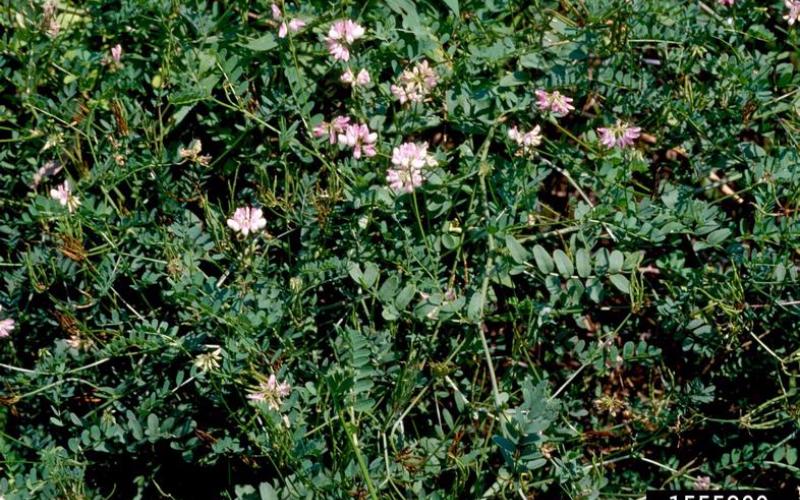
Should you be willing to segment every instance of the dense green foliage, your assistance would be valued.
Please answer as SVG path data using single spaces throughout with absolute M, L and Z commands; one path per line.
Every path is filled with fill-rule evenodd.
M 448 0 L 278 4 L 282 14 L 308 23 L 282 37 L 268 2 L 147 0 L 33 2 L 12 0 L 0 5 L 0 318 L 14 321 L 10 335 L 0 339 L 0 493 L 7 498 L 476 498 L 480 497 L 635 498 L 656 487 L 789 487 L 798 483 L 800 340 L 800 107 L 797 27 L 788 26 L 784 1 L 737 0 L 733 6 L 682 0 Z M 414 193 L 398 193 L 386 185 L 394 146 L 426 141 L 432 156 Z M 349 149 L 312 133 L 315 127 L 341 114 L 377 133 L 377 155 L 354 158 Z M 426 60 L 439 78 L 424 102 L 400 103 L 392 90 L 404 69 Z M 350 46 L 350 62 L 332 59 L 325 40 L 333 21 L 353 18 L 366 32 Z M 631 148 L 606 148 L 596 130 L 619 120 L 641 127 L 642 135 Z M 226 221 L 245 205 L 262 208 L 267 227 L 247 236 L 234 231 Z M 561 117 L 536 106 L 539 88 L 573 97 L 575 110 Z M 541 125 L 542 144 L 522 155 L 508 133 L 512 126 L 527 130 Z M 346 67 L 368 70 L 372 83 L 351 88 L 339 79 Z M 260 402 L 252 398 L 278 381 L 283 394 Z M 68 180 L 72 197 L 56 191 Z

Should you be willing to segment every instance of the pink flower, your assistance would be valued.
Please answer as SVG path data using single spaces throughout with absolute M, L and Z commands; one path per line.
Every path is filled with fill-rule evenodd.
M 536 147 L 541 144 L 542 138 L 541 131 L 541 127 L 537 125 L 534 128 L 527 132 L 520 132 L 516 125 L 512 127 L 508 130 L 508 137 L 514 141 L 515 141 L 518 147 L 517 155 L 521 156 L 521 155 L 530 153 Z
M 288 26 L 290 32 L 297 32 L 301 29 L 306 26 L 306 22 L 302 20 L 298 19 L 293 19 L 289 21 Z
M 273 373 L 266 381 L 260 381 L 256 390 L 248 395 L 247 398 L 253 401 L 266 403 L 268 407 L 274 410 L 279 410 L 284 398 L 288 396 L 291 392 L 291 386 L 285 382 L 279 382 Z
M 390 86 L 392 93 L 397 97 L 401 104 L 408 102 L 422 102 L 432 91 L 438 82 L 438 77 L 435 70 L 429 66 L 427 59 L 417 64 L 413 68 L 404 70 L 398 80 L 398 84 Z
M 340 115 L 335 117 L 332 123 L 333 128 L 338 131 L 343 131 L 350 122 L 350 118 L 346 116 Z
M 46 33 L 51 37 L 56 37 L 60 31 L 60 25 L 57 18 L 57 0 L 47 0 L 43 6 L 43 20 L 42 24 L 46 29 Z
M 541 110 L 549 110 L 559 116 L 567 115 L 570 111 L 576 109 L 571 104 L 573 100 L 572 98 L 564 96 L 557 91 L 550 93 L 540 89 L 535 91 L 538 101 L 538 105 Z
M 350 85 L 354 87 L 357 86 L 364 86 L 370 83 L 371 81 L 370 75 L 366 69 L 361 69 L 356 76 L 352 70 L 348 68 L 341 76 L 341 81 Z
M 6 319 L 0 320 L 0 338 L 9 337 L 11 333 L 15 326 L 15 323 L 13 319 L 8 318 Z
M 13 319 L 7 318 L 0 321 L 0 338 L 4 338 L 9 337 L 12 331 L 15 327 L 15 322 Z M 2 307 L 0 307 L 0 311 L 2 311 Z
M 783 17 L 787 21 L 790 26 L 794 24 L 800 16 L 800 0 L 785 0 L 785 6 L 789 9 L 789 13 Z
M 365 85 L 369 84 L 371 81 L 370 75 L 366 69 L 361 69 L 358 74 L 356 78 L 355 84 L 364 86 Z
M 394 166 L 388 170 L 386 179 L 391 189 L 397 192 L 411 193 L 418 187 L 422 185 L 424 178 L 422 171 L 423 167 L 434 167 L 437 163 L 434 157 L 428 153 L 428 143 L 426 142 L 420 144 L 408 142 L 394 148 L 391 161 Z
M 722 6 L 727 6 L 729 7 L 734 5 L 735 0 L 718 0 L 719 4 L 724 5 Z
M 50 194 L 51 198 L 57 200 L 61 205 L 66 207 L 70 213 L 74 212 L 80 204 L 79 198 L 73 195 L 68 181 L 66 181 L 58 187 L 50 190 Z
M 355 76 L 350 68 L 347 68 L 342 74 L 340 78 L 340 80 L 344 83 L 350 84 L 352 85 L 355 80 Z
M 350 55 L 349 49 L 356 40 L 362 37 L 365 33 L 365 29 L 353 21 L 348 19 L 346 20 L 339 20 L 333 23 L 329 30 L 328 35 L 325 39 L 329 52 L 335 60 L 349 61 Z
M 298 19 L 290 19 L 287 23 L 280 8 L 275 4 L 271 4 L 271 10 L 273 19 L 280 22 L 278 34 L 279 38 L 285 38 L 289 32 L 296 33 L 306 25 L 305 21 Z
M 62 165 L 56 161 L 50 160 L 37 170 L 33 177 L 33 181 L 31 187 L 35 189 L 46 177 L 50 177 L 56 174 L 62 170 Z
M 392 163 L 396 166 L 406 168 L 421 168 L 425 166 L 435 166 L 437 163 L 434 157 L 428 153 L 428 142 L 416 143 L 406 142 L 397 147 L 393 148 Z
M 353 158 L 360 159 L 362 154 L 367 157 L 375 156 L 377 153 L 374 145 L 377 139 L 377 133 L 371 132 L 366 124 L 357 124 L 353 125 L 348 125 L 344 133 L 338 135 L 338 140 L 340 144 L 353 148 Z
M 600 142 L 610 149 L 615 147 L 624 148 L 633 145 L 635 141 L 641 134 L 641 127 L 633 127 L 628 123 L 617 120 L 616 124 L 611 127 L 598 128 L 597 131 L 600 136 Z
M 241 207 L 236 209 L 232 217 L 227 220 L 227 225 L 233 230 L 240 233 L 244 236 L 262 229 L 267 225 L 261 209 L 249 207 Z
M 330 144 L 336 144 L 338 135 L 344 132 L 350 121 L 350 118 L 345 116 L 336 116 L 331 123 L 323 122 L 315 127 L 313 131 L 314 136 L 319 137 L 328 136 Z
M 708 476 L 700 476 L 696 477 L 693 485 L 693 489 L 698 490 L 709 490 L 711 487 L 711 478 Z
M 115 46 L 111 48 L 110 52 L 111 52 L 112 61 L 116 64 L 120 64 L 122 52 L 122 48 L 120 44 L 116 44 Z
M 282 22 L 279 28 L 279 32 L 278 34 L 279 38 L 285 38 L 288 32 L 296 33 L 306 25 L 305 21 L 298 19 L 293 19 L 288 22 L 288 26 L 286 22 Z

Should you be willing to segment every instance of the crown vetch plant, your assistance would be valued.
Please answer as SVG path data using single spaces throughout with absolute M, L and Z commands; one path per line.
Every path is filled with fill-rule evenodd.
M 0 8 L 0 498 L 640 498 L 650 489 L 790 488 L 797 486 L 800 358 L 800 111 L 796 1 L 556 0 L 499 1 L 270 2 L 11 0 Z

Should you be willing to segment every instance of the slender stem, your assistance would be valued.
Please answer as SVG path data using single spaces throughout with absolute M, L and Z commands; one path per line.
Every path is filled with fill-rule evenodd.
M 355 429 L 355 425 L 346 421 L 341 414 L 341 409 L 339 412 L 339 417 L 343 424 L 348 440 L 350 446 L 356 456 L 360 471 L 366 483 L 371 499 L 376 500 L 378 499 L 377 491 L 371 479 L 365 458 L 364 457 L 356 440 Z
M 420 212 L 417 199 L 416 192 L 412 192 L 412 202 L 413 208 L 418 225 L 423 241 L 428 252 L 430 258 L 433 258 L 433 252 L 429 244 L 421 219 Z
M 491 169 L 486 161 L 489 148 L 497 123 L 495 123 L 489 131 L 483 144 L 480 156 L 479 171 L 480 188 L 483 200 L 485 221 L 487 225 L 487 231 L 489 252 L 484 271 L 484 275 L 481 288 L 479 320 L 478 321 L 478 330 L 488 369 L 496 408 L 501 408 L 501 399 L 495 371 L 493 366 L 490 349 L 484 332 L 485 320 L 485 311 L 491 270 L 494 265 L 494 257 L 495 245 L 494 236 L 489 228 L 490 215 L 486 182 L 486 177 Z
M 595 209 L 595 205 L 583 190 L 566 170 L 559 167 L 550 161 L 541 157 L 541 161 L 550 167 L 562 174 L 578 192 L 584 200 L 590 207 L 593 211 Z M 618 240 L 609 226 L 604 222 L 600 222 L 612 240 L 615 242 Z
M 553 400 L 558 397 L 559 394 L 579 375 L 593 360 L 592 361 L 582 364 L 579 369 L 574 372 L 552 395 L 549 399 Z

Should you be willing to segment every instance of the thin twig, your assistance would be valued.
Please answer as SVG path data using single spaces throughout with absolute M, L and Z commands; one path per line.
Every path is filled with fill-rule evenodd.
M 588 205 L 594 210 L 596 206 L 594 204 L 583 190 L 572 177 L 569 172 L 557 166 L 553 163 L 545 158 L 541 158 L 541 161 L 564 176 L 577 191 Z M 616 243 L 617 239 L 610 227 L 606 223 L 602 222 L 601 223 L 611 239 Z

